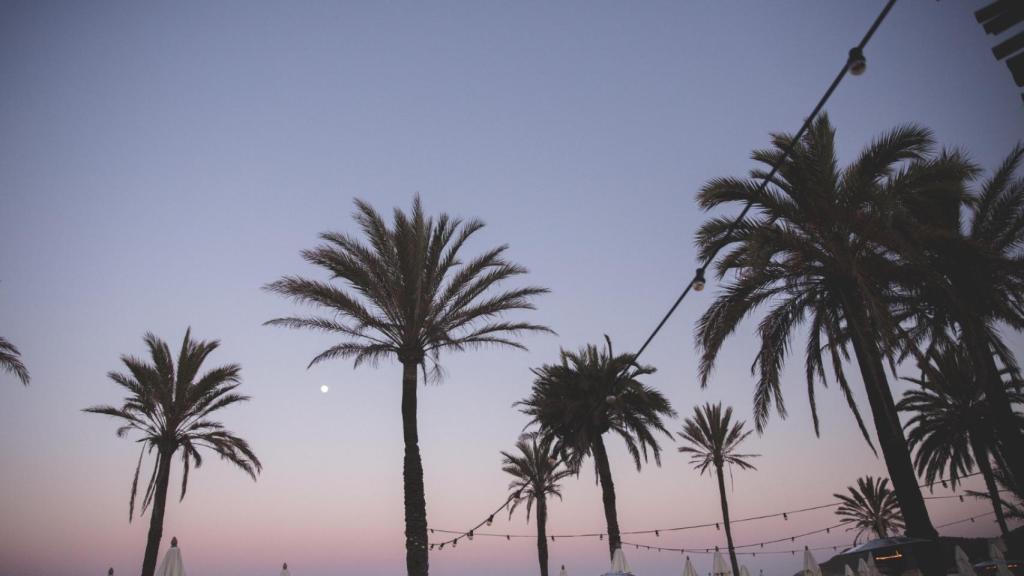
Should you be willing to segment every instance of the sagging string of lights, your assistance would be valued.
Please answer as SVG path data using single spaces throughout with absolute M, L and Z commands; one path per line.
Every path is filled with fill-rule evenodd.
M 452 539 L 437 543 L 429 543 L 429 549 L 434 550 L 436 546 L 438 550 L 443 550 L 446 545 L 450 544 L 452 548 L 456 547 L 459 539 L 465 537 L 472 541 L 476 530 L 485 525 L 489 526 L 493 523 L 494 517 L 503 511 L 514 502 L 520 499 L 523 491 L 519 490 L 511 495 L 495 510 L 483 520 L 475 526 L 467 531 L 462 533 Z M 436 532 L 449 533 L 455 533 L 442 530 L 429 529 L 431 534 Z
M 764 548 L 765 545 L 789 541 L 794 542 L 798 539 L 821 533 L 829 533 L 834 529 L 840 528 L 853 522 L 848 520 L 822 528 L 807 532 L 792 535 L 777 539 L 736 546 L 733 549 L 741 549 L 755 547 Z M 651 549 L 660 549 L 676 551 L 710 552 L 718 550 L 718 547 L 688 549 L 652 546 L 641 544 L 623 542 L 623 545 L 631 545 Z M 443 550 L 445 545 L 450 543 L 453 549 L 456 543 L 462 536 L 460 536 L 446 542 L 437 544 L 437 550 Z M 559 537 L 565 538 L 580 537 L 585 535 L 576 535 L 564 536 L 552 535 L 548 537 L 555 543 Z M 492 534 L 496 536 L 504 536 L 508 541 L 513 537 L 524 537 L 519 535 L 514 536 L 510 534 L 503 535 L 499 534 Z M 645 534 L 649 532 L 623 532 L 623 534 Z M 467 533 L 466 537 L 471 541 L 473 537 Z M 435 549 L 435 544 L 430 544 L 430 550 Z M 595 534 L 603 539 L 604 534 Z M 479 536 L 493 535 L 480 533 Z M 529 538 L 536 538 L 536 535 L 530 535 Z
M 495 515 L 503 510 L 517 498 L 518 494 L 513 494 L 493 513 L 489 515 L 472 529 L 464 531 L 431 528 L 429 532 L 456 536 L 446 541 L 431 544 L 431 549 L 441 549 L 442 545 L 457 544 L 457 540 L 465 537 L 470 541 L 475 536 L 511 539 L 516 538 L 535 538 L 536 534 L 523 534 L 484 532 L 476 532 L 479 528 L 485 525 L 490 526 Z M 840 502 L 830 503 L 773 513 L 734 519 L 729 523 L 733 525 L 741 523 L 781 517 L 788 522 L 790 515 L 830 508 L 839 506 Z M 695 529 L 714 527 L 721 531 L 722 521 L 716 521 L 683 526 L 619 532 L 624 536 L 653 534 L 658 537 L 663 532 L 667 533 Z M 607 532 L 584 532 L 581 533 L 555 534 L 548 536 L 553 539 L 584 538 L 596 537 L 602 541 Z M 961 493 L 952 495 L 923 497 L 927 500 L 934 500 L 958 498 L 962 502 L 966 501 Z M 936 483 L 946 486 L 950 479 L 941 479 L 931 483 L 921 484 L 920 488 L 932 486 Z M 958 476 L 958 481 L 980 475 L 981 472 Z M 779 541 L 784 541 L 790 538 L 785 538 Z
M 799 130 L 783 149 L 781 156 L 761 182 L 756 191 L 758 195 L 764 192 L 783 164 L 791 155 L 796 145 L 818 115 L 848 72 L 856 76 L 862 75 L 866 68 L 866 61 L 863 51 L 878 28 L 890 12 L 896 0 L 889 0 L 874 21 L 859 43 L 849 51 L 847 60 L 824 94 L 804 121 Z M 731 223 L 719 241 L 697 269 L 694 276 L 637 352 L 634 359 L 638 359 L 667 322 L 691 289 L 701 291 L 705 286 L 705 272 L 731 237 L 753 206 L 753 200 L 748 200 L 744 208 Z
M 763 555 L 776 554 L 789 554 L 794 555 L 805 550 L 816 551 L 828 550 L 837 551 L 841 548 L 846 549 L 856 545 L 856 542 L 841 545 L 823 546 L 810 548 L 806 546 L 801 549 L 771 550 L 745 551 L 740 549 L 757 546 L 762 548 L 764 544 L 775 543 L 788 540 L 793 541 L 802 535 L 798 535 L 793 537 L 769 542 L 734 546 L 734 550 L 737 555 L 748 555 L 755 557 L 759 554 Z M 636 550 L 679 552 L 683 554 L 707 554 L 720 551 L 720 547 L 704 548 L 686 548 L 662 547 L 623 541 L 623 546 L 632 546 Z M 995 514 L 993 512 L 988 512 L 936 526 L 936 528 L 946 527 L 966 522 L 974 522 L 978 519 Z M 852 522 L 845 522 L 828 528 L 805 534 L 809 535 L 843 526 Z
M 994 515 L 995 511 L 991 511 L 984 513 L 948 523 L 943 524 L 935 527 L 936 529 L 950 526 L 966 522 L 974 523 L 976 519 L 985 517 L 990 515 Z
M 822 533 L 830 534 L 831 530 L 841 528 L 853 522 L 846 520 L 823 528 L 770 540 L 734 546 L 734 550 L 757 547 L 763 549 L 765 545 L 787 542 L 794 542 L 799 539 Z M 463 536 L 472 542 L 474 536 L 495 537 L 503 537 L 507 540 L 514 538 L 536 538 L 536 534 L 525 534 L 477 533 L 473 530 L 463 533 L 437 529 L 432 529 L 431 532 L 458 534 L 455 538 L 441 543 L 430 544 L 430 549 L 443 550 L 445 545 L 450 544 L 453 549 Z M 631 545 L 649 549 L 697 552 L 710 552 L 717 551 L 719 547 L 701 548 L 677 548 L 639 544 L 622 541 L 623 545 Z M 580 533 L 578 534 L 549 535 L 551 542 L 555 542 L 560 538 L 565 539 L 591 537 L 597 536 L 601 541 L 607 533 Z M 653 533 L 656 537 L 660 537 L 660 532 L 668 532 L 682 530 L 690 527 L 679 528 L 621 532 L 622 535 L 648 535 Z M 935 527 L 940 528 L 966 522 L 974 522 L 978 519 L 995 513 L 988 512 Z M 836 506 L 838 502 L 834 504 L 812 507 L 780 513 L 788 521 L 788 514 L 820 509 Z M 780 514 L 774 514 L 735 520 L 732 524 L 745 521 L 775 517 Z M 962 495 L 928 497 L 928 499 L 937 499 L 958 498 L 964 503 Z M 721 527 L 719 523 L 714 524 L 720 531 Z M 484 521 L 478 527 L 490 522 Z M 698 526 L 709 526 L 713 524 L 703 524 Z M 753 552 L 754 557 L 760 552 Z M 503 505 L 495 514 L 504 508 Z M 492 515 L 488 520 L 494 520 Z M 511 497 L 506 505 L 512 501 Z

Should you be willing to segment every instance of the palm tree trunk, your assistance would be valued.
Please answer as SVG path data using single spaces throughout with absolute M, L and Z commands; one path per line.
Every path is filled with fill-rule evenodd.
M 988 451 L 983 443 L 971 433 L 970 438 L 974 457 L 984 478 L 990 499 L 993 507 L 997 522 L 1004 537 L 1008 536 L 1008 529 L 1002 508 L 998 489 L 988 455 Z
M 728 550 L 733 573 L 733 576 L 739 576 L 739 567 L 735 551 L 732 537 L 727 498 L 723 470 L 722 466 L 716 464 L 716 469 L 721 502 L 724 528 L 726 533 Z
M 539 563 L 541 576 L 548 576 L 548 555 L 546 529 L 547 510 L 546 509 L 546 500 L 542 493 L 538 492 L 537 503 L 537 542 Z
M 411 576 L 427 576 L 429 571 L 427 547 L 427 524 L 423 472 L 418 442 L 417 419 L 417 372 L 418 364 L 414 362 L 403 362 L 402 414 L 404 445 L 404 463 L 403 467 L 407 574 Z
M 154 490 L 150 524 L 142 569 L 141 576 L 153 576 L 156 566 L 162 534 L 163 525 L 171 465 L 174 450 L 161 448 L 159 452 L 159 459 L 156 483 Z
M 938 535 L 930 520 L 912 463 L 910 453 L 897 413 L 885 372 L 881 354 L 876 343 L 876 336 L 868 329 L 869 323 L 859 298 L 854 297 L 855 291 L 842 292 L 844 313 L 851 335 L 851 339 L 873 416 L 876 434 L 905 524 L 907 536 L 932 539 Z
M 1019 490 L 1024 488 L 1024 435 L 1016 421 L 1009 399 L 1006 394 L 991 349 L 982 329 L 976 319 L 969 318 L 969 321 L 959 321 L 968 350 L 975 368 L 980 374 L 978 381 L 988 403 L 992 410 L 992 419 L 997 440 L 1003 447 L 1002 453 L 1013 485 Z
M 614 555 L 614 551 L 621 547 L 621 538 L 617 518 L 615 490 L 608 459 L 602 437 L 598 436 L 594 441 L 593 450 L 595 461 L 602 490 L 603 501 L 607 527 L 610 556 Z

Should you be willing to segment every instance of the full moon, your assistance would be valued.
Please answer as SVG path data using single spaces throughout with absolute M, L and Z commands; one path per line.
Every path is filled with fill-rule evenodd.
M 325 394 L 329 391 L 329 387 L 325 384 L 320 386 L 320 391 Z

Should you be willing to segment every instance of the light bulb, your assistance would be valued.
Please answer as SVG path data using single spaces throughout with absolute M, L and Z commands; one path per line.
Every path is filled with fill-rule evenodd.
M 704 275 L 704 268 L 702 267 L 697 269 L 695 277 L 692 285 L 695 291 L 700 292 L 705 288 L 706 281 Z
M 855 76 L 860 76 L 866 71 L 866 60 L 861 49 L 859 47 L 855 47 L 850 50 L 847 65 L 850 73 Z

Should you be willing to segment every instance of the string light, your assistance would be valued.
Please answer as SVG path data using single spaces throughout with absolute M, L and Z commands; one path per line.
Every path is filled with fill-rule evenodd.
M 536 538 L 535 534 L 509 534 L 479 533 L 475 531 L 484 525 L 491 526 L 496 514 L 506 508 L 514 501 L 521 497 L 521 489 L 511 496 L 493 513 L 487 516 L 485 520 L 464 532 L 432 528 L 428 529 L 431 534 L 439 533 L 452 534 L 454 538 L 444 543 L 450 543 L 454 546 L 454 541 L 465 536 L 472 541 L 474 536 L 504 537 L 509 541 L 513 538 Z M 831 503 L 733 520 L 732 524 L 781 517 L 788 522 L 790 514 L 813 511 L 840 506 L 839 502 Z M 706 523 L 684 526 L 619 532 L 623 535 L 636 535 L 653 534 L 659 538 L 662 531 L 674 532 L 715 526 L 716 530 L 721 530 L 721 522 Z M 765 544 L 780 542 L 787 540 L 793 541 L 798 538 L 811 534 L 822 532 L 830 535 L 831 529 L 842 525 L 842 523 L 812 532 L 757 544 L 762 550 Z M 597 536 L 602 542 L 605 534 L 601 532 L 558 534 L 550 536 L 553 542 L 557 537 L 566 538 L 585 538 Z M 941 496 L 929 496 L 924 499 L 945 499 L 958 498 L 961 503 L 965 501 L 962 494 Z M 980 475 L 979 472 L 958 477 L 962 479 Z M 922 488 L 934 486 L 935 481 L 918 486 Z M 969 517 L 957 522 L 973 521 Z M 438 550 L 442 549 L 439 542 L 430 545 L 437 545 Z M 939 482 L 946 482 L 944 478 Z
M 863 55 L 863 50 L 888 14 L 896 0 L 889 0 L 859 43 L 849 51 L 848 58 L 841 69 L 809 115 L 805 119 L 801 127 L 789 142 L 782 150 L 782 154 L 769 172 L 762 177 L 762 181 L 755 193 L 759 195 L 764 192 L 792 153 L 795 146 L 810 127 L 812 122 L 823 108 L 847 73 L 857 76 L 866 70 L 866 61 Z M 753 201 L 748 201 L 743 209 L 735 218 L 713 247 L 711 253 L 706 256 L 697 272 L 634 356 L 632 360 L 638 359 L 664 326 L 692 288 L 696 291 L 702 290 L 705 284 L 703 276 L 704 269 L 712 263 L 720 251 L 732 238 L 733 234 L 753 206 Z

